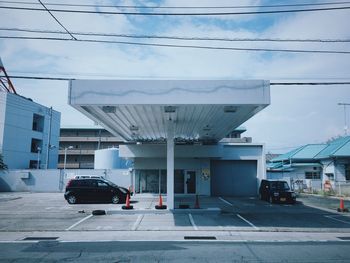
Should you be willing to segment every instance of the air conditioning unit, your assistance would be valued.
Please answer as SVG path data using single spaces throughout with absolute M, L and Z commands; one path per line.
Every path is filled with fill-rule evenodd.
M 30 172 L 21 172 L 20 175 L 20 179 L 29 179 L 30 176 Z

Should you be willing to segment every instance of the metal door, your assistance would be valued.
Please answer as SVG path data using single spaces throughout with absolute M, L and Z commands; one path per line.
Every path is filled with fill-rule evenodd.
M 186 189 L 187 194 L 195 194 L 196 192 L 196 175 L 195 171 L 186 171 Z
M 257 196 L 257 161 L 222 161 L 216 160 L 211 162 L 211 196 Z

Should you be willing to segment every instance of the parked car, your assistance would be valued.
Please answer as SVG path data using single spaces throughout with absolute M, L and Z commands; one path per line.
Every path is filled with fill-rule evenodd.
M 259 192 L 259 197 L 261 200 L 265 200 L 271 202 L 269 203 L 279 202 L 290 203 L 294 204 L 296 201 L 296 196 L 295 192 L 291 190 L 287 182 L 286 181 L 272 180 L 262 180 L 260 185 Z
M 127 195 L 131 193 L 126 188 L 118 186 L 112 182 L 102 178 L 94 178 L 78 177 L 69 181 L 66 186 L 64 197 L 69 204 L 74 204 L 78 202 L 110 202 L 115 204 L 120 203 L 125 203 Z

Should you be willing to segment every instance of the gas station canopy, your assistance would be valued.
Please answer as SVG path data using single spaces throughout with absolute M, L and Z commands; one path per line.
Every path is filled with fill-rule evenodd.
M 269 81 L 261 80 L 72 80 L 69 89 L 69 104 L 104 127 L 115 135 L 128 142 L 163 141 L 167 138 L 167 132 L 169 120 L 173 123 L 175 141 L 218 141 L 224 137 L 261 110 L 270 104 L 270 96 Z

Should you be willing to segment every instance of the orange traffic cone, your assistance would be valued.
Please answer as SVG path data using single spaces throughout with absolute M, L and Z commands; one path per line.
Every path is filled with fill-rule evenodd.
M 133 209 L 133 206 L 130 205 L 130 198 L 129 194 L 127 194 L 126 201 L 126 205 L 121 207 L 123 208 L 122 209 L 126 210 L 130 210 Z
M 194 208 L 196 209 L 200 209 L 199 200 L 198 195 L 196 195 L 196 199 Z
M 167 209 L 167 206 L 165 205 L 163 205 L 162 197 L 160 193 L 159 198 L 159 204 L 155 206 L 155 209 Z
M 346 207 L 345 209 L 344 202 L 343 198 L 341 198 L 340 201 L 340 207 L 336 210 L 339 212 L 348 212 L 348 210 Z

